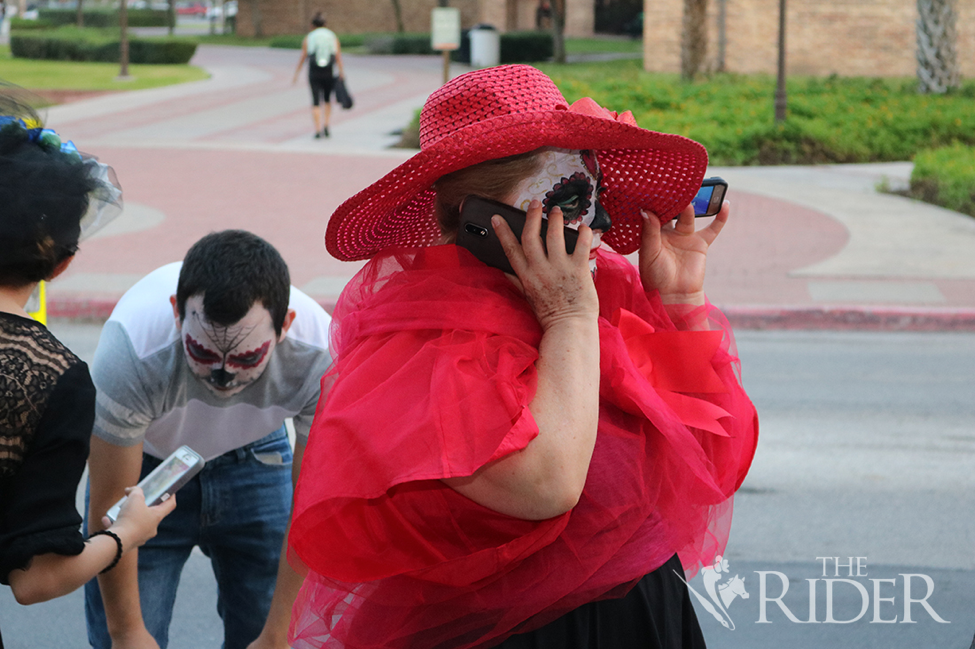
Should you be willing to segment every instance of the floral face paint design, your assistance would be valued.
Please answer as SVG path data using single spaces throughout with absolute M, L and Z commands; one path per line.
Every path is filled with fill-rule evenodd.
M 524 180 L 515 190 L 512 205 L 525 211 L 532 199 L 538 199 L 542 204 L 544 214 L 548 215 L 553 206 L 562 209 L 565 226 L 576 229 L 582 224 L 603 232 L 607 231 L 611 225 L 610 217 L 599 204 L 598 199 L 602 177 L 596 158 L 592 151 L 549 148 L 540 153 L 542 160 L 541 168 L 535 175 Z
M 238 393 L 258 379 L 266 368 L 277 340 L 270 314 L 261 304 L 255 304 L 242 319 L 233 325 L 225 326 L 211 322 L 204 316 L 202 295 L 188 298 L 185 305 L 185 317 L 181 326 L 184 350 L 190 370 L 215 394 L 221 397 L 228 397 Z

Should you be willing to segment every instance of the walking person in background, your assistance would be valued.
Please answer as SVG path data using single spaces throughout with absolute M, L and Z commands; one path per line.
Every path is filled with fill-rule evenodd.
M 329 126 L 331 114 L 331 97 L 335 81 L 333 65 L 337 64 L 340 78 L 344 77 L 344 71 L 339 40 L 334 32 L 326 27 L 326 21 L 323 13 L 317 12 L 311 22 L 314 28 L 303 40 L 301 56 L 293 78 L 293 84 L 297 82 L 302 66 L 307 58 L 309 62 L 309 83 L 312 95 L 312 113 L 315 129 L 315 138 L 330 137 Z
M 18 603 L 26 605 L 45 601 L 70 593 L 101 572 L 112 570 L 123 555 L 155 535 L 159 521 L 175 507 L 175 499 L 147 508 L 140 488 L 132 488 L 116 522 L 106 521 L 105 530 L 85 539 L 80 530 L 82 519 L 75 507 L 75 497 L 88 455 L 95 405 L 95 390 L 86 364 L 55 338 L 45 326 L 31 318 L 24 308 L 37 283 L 57 277 L 70 265 L 81 237 L 108 221 L 107 213 L 119 213 L 120 190 L 113 183 L 111 169 L 91 158 L 82 158 L 71 142 L 62 143 L 53 131 L 42 128 L 34 112 L 5 93 L 0 96 L 0 353 L 0 503 L 0 583 L 10 586 Z

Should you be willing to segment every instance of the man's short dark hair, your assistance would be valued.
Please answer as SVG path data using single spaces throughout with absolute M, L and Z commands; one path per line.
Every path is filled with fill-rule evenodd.
M 185 305 L 188 298 L 202 294 L 204 315 L 211 322 L 226 326 L 234 324 L 244 317 L 255 303 L 263 305 L 270 314 L 277 334 L 280 335 L 289 305 L 290 293 L 290 280 L 288 267 L 278 251 L 265 240 L 249 232 L 241 230 L 227 230 L 208 234 L 194 244 L 185 256 L 179 277 L 176 296 L 177 306 L 181 321 L 185 318 Z
M 322 12 L 317 12 L 312 19 L 312 25 L 318 28 L 326 26 L 326 18 Z

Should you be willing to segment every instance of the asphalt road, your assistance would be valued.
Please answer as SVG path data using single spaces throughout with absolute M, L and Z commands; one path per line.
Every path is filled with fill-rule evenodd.
M 975 334 L 905 334 L 739 331 L 738 336 L 744 382 L 759 410 L 763 430 L 755 463 L 736 501 L 735 519 L 727 554 L 730 576 L 740 576 L 749 598 L 739 597 L 720 607 L 699 605 L 697 611 L 710 647 L 720 649 L 921 648 L 968 649 L 975 631 L 975 392 Z M 0 589 L 0 622 L 7 647 L 51 647 L 86 648 L 81 594 L 27 608 L 17 606 L 7 589 Z M 173 649 L 219 647 L 221 640 L 214 585 L 205 557 L 193 554 L 181 584 L 170 645 Z M 91 359 L 99 326 L 55 323 L 51 329 L 84 358 Z M 705 600 L 711 601 L 700 574 L 689 585 Z

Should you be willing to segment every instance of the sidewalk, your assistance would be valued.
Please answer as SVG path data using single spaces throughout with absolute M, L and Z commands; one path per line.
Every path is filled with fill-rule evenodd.
M 297 51 L 201 45 L 193 62 L 210 70 L 212 79 L 173 87 L 109 95 L 51 108 L 48 124 L 115 168 L 125 191 L 124 215 L 84 245 L 70 271 L 50 286 L 49 307 L 53 317 L 105 319 L 121 294 L 144 274 L 165 263 L 180 259 L 191 243 L 210 230 L 248 228 L 276 244 L 290 265 L 293 283 L 325 305 L 332 305 L 345 283 L 363 264 L 334 261 L 324 250 L 323 235 L 329 214 L 344 200 L 408 158 L 413 152 L 388 148 L 430 92 L 440 86 L 442 71 L 440 57 L 404 56 L 345 56 L 347 81 L 357 103 L 350 112 L 334 108 L 330 139 L 313 140 L 307 87 L 303 76 L 292 86 Z M 901 197 L 876 193 L 875 186 L 884 178 L 894 187 L 907 183 L 909 163 L 843 166 L 714 168 L 709 172 L 729 180 L 733 215 L 709 257 L 708 295 L 741 328 L 841 328 L 975 330 L 975 219 Z M 468 69 L 457 65 L 453 75 Z

